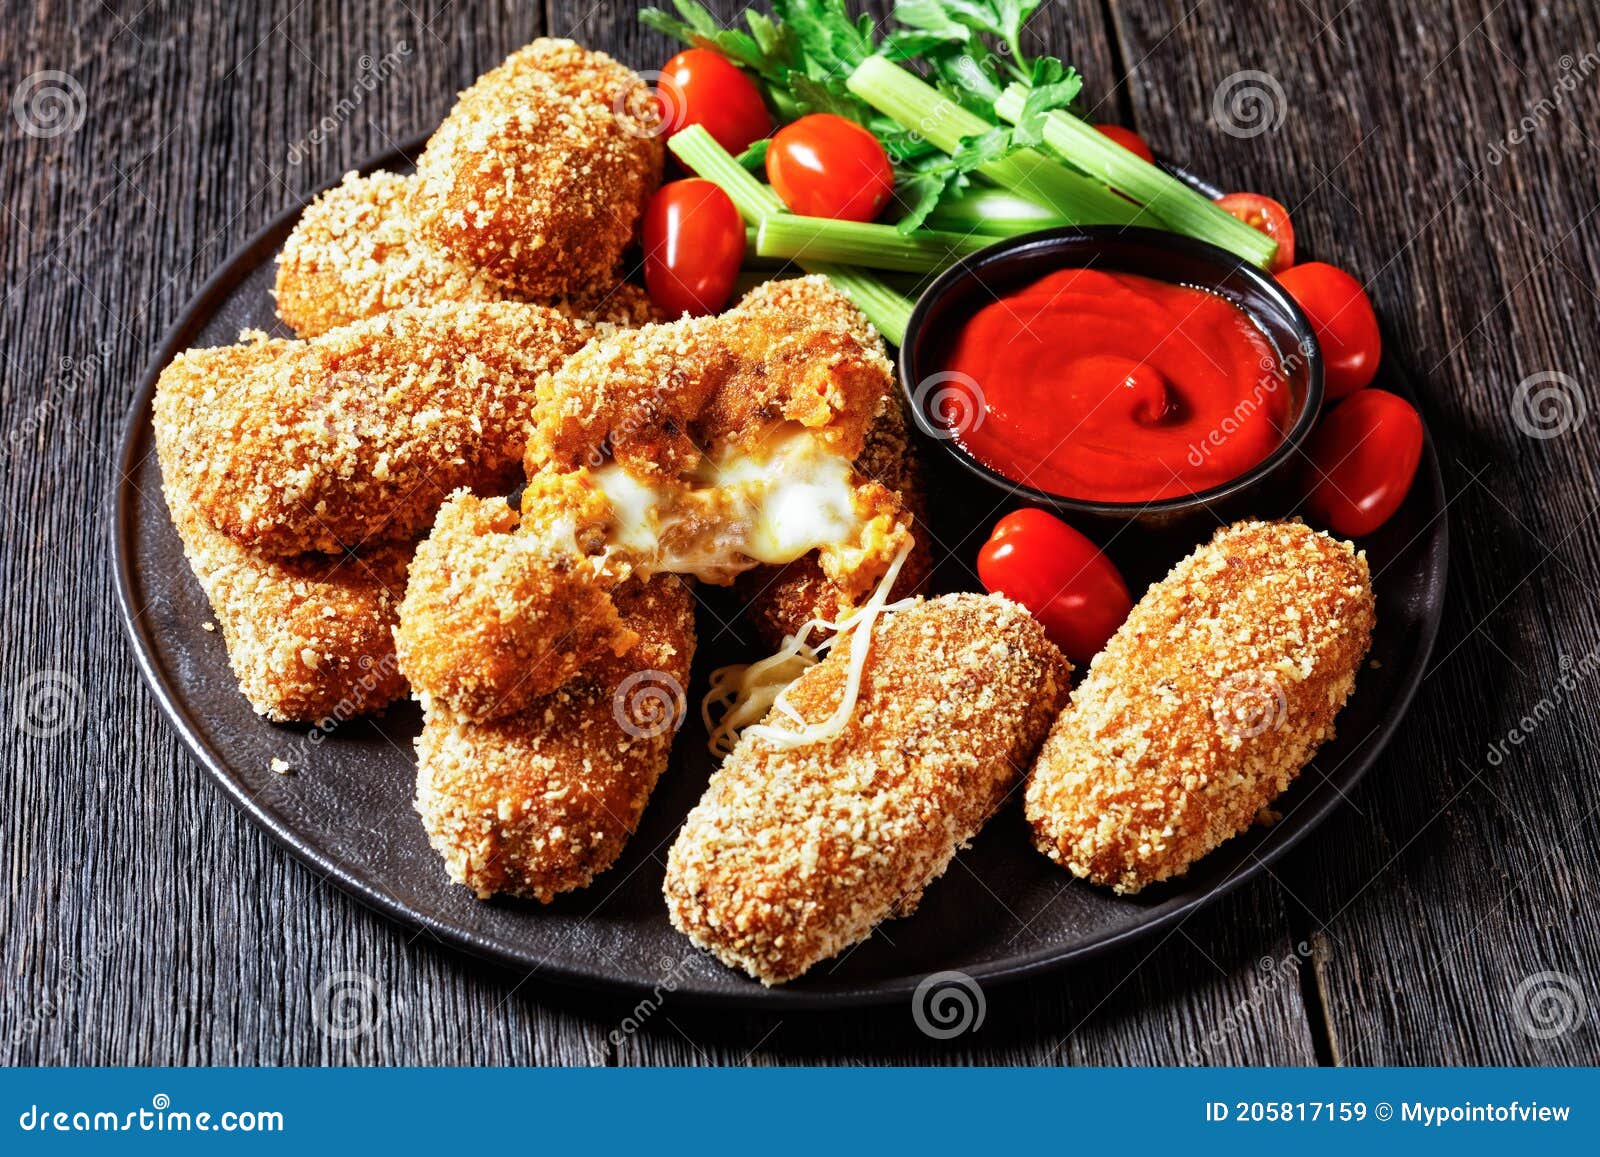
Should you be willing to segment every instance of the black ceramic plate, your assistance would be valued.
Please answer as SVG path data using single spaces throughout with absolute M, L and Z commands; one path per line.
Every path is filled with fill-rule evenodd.
M 620 990 L 648 990 L 665 983 L 681 998 L 737 1005 L 816 1007 L 874 1003 L 905 996 L 930 972 L 957 969 L 983 982 L 1049 969 L 1172 925 L 1192 910 L 1251 878 L 1301 840 L 1336 807 L 1375 760 L 1401 720 L 1423 673 L 1441 617 L 1448 537 L 1435 449 L 1428 443 L 1414 488 L 1399 514 L 1366 544 L 1378 596 L 1378 629 L 1369 666 L 1339 721 L 1339 733 L 1281 802 L 1282 822 L 1238 838 L 1196 866 L 1185 879 L 1125 899 L 1075 881 L 1030 848 L 1014 801 L 928 892 L 915 916 L 887 924 L 865 944 L 783 989 L 765 989 L 694 951 L 668 924 L 660 891 L 665 851 L 711 771 L 697 718 L 679 736 L 674 760 L 622 860 L 588 889 L 546 907 L 524 902 L 480 902 L 447 880 L 411 806 L 414 773 L 411 743 L 421 724 L 415 708 L 402 704 L 375 721 L 346 724 L 314 742 L 305 727 L 271 725 L 255 715 L 236 688 L 220 634 L 203 629 L 212 616 L 164 508 L 150 422 L 152 392 L 160 370 L 183 348 L 230 343 L 244 327 L 282 333 L 269 293 L 275 255 L 299 211 L 282 214 L 226 263 L 188 306 L 155 355 L 133 399 L 123 438 L 113 555 L 122 610 L 143 674 L 199 762 L 245 812 L 315 870 L 387 914 L 460 948 L 552 979 Z M 944 586 L 973 586 L 971 560 L 995 513 L 978 504 L 970 478 L 939 471 L 930 480 L 933 510 L 947 512 L 932 528 L 946 554 L 937 577 Z M 710 666 L 758 654 L 737 623 L 737 607 L 711 596 L 702 608 L 695 700 Z M 1147 544 L 1113 553 L 1134 584 L 1162 574 L 1192 543 Z M 419 141 L 367 167 L 407 168 Z M 1411 391 L 1390 365 L 1380 384 L 1398 393 Z M 274 774 L 273 759 L 288 761 L 294 773 Z

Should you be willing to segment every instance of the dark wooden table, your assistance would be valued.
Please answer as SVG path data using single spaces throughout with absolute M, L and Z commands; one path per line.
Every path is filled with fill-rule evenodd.
M 1600 1055 L 1600 797 L 1594 719 L 1599 708 L 1600 413 L 1574 425 L 1599 366 L 1600 150 L 1600 13 L 1586 0 L 1534 5 L 1493 0 L 1061 0 L 1032 29 L 1082 70 L 1098 118 L 1135 125 L 1158 149 L 1225 184 L 1281 198 L 1318 254 L 1361 273 L 1387 327 L 1388 353 L 1414 372 L 1443 461 L 1455 549 L 1443 638 L 1406 728 L 1345 809 L 1276 871 L 1158 940 L 1031 984 L 991 989 L 981 1030 L 944 1044 L 917 1033 L 908 1010 L 782 1017 L 707 1015 L 667 1002 L 624 1033 L 630 1002 L 581 997 L 483 967 L 386 922 L 316 878 L 235 812 L 189 758 L 141 683 L 115 615 L 107 543 L 116 438 L 139 370 L 185 301 L 233 248 L 304 190 L 440 120 L 456 91 L 532 36 L 568 34 L 643 68 L 664 60 L 668 44 L 638 30 L 631 5 L 271 0 L 261 3 L 6 0 L 0 7 L 0 160 L 4 469 L 0 507 L 0 767 L 6 898 L 0 913 L 0 1058 L 21 1063 L 167 1064 L 340 1063 L 1593 1063 Z M 372 1030 L 348 1037 L 319 1027 L 318 993 L 353 984 L 384 1010 Z M 1226 93 L 1246 82 L 1269 97 L 1258 135 L 1226 131 Z

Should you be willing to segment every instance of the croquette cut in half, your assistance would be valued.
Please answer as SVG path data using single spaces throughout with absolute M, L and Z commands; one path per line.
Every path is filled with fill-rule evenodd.
M 411 205 L 425 235 L 466 265 L 534 301 L 588 291 L 595 285 L 613 282 L 623 251 L 634 238 L 646 204 L 660 181 L 664 157 L 657 103 L 641 77 L 602 53 L 586 50 L 569 40 L 539 39 L 513 54 L 464 92 L 419 157 Z
M 303 339 L 395 309 L 454 303 L 527 300 L 424 236 L 410 206 L 414 178 L 379 170 L 366 176 L 347 173 L 340 184 L 324 192 L 304 211 L 278 257 L 274 293 L 278 316 Z M 571 317 L 605 326 L 631 327 L 663 319 L 642 288 L 623 282 L 585 286 L 571 295 L 540 301 Z
M 1350 695 L 1375 625 L 1375 605 L 1366 558 L 1352 546 L 1297 522 L 1249 522 L 1224 528 L 1151 587 L 1091 666 L 1045 744 L 1028 780 L 1025 808 L 1038 848 L 1079 877 L 1126 894 L 1185 872 L 1192 864 L 1247 827 L 1291 782 L 1334 730 L 1334 719 Z
M 245 548 L 212 527 L 200 513 L 186 488 L 172 484 L 178 473 L 174 426 L 157 422 L 156 441 L 168 507 L 188 559 L 216 616 L 239 687 L 256 712 L 274 721 L 337 722 L 375 711 L 406 695 L 407 686 L 395 657 L 393 637 L 413 544 L 382 544 L 353 553 L 270 556 Z M 257 344 L 198 351 L 185 355 L 185 371 L 214 381 L 241 370 L 250 362 L 269 355 L 270 341 Z
M 826 499 L 793 499 L 788 510 L 754 518 L 729 511 L 672 515 L 679 524 L 658 554 L 716 555 L 727 562 L 694 567 L 697 578 L 723 585 L 761 560 L 780 565 L 812 553 L 827 576 L 854 602 L 869 593 L 911 536 L 899 496 L 888 486 L 853 470 L 871 431 L 894 403 L 892 371 L 880 344 L 857 336 L 867 323 L 825 278 L 807 278 L 778 298 L 759 288 L 722 314 L 644 327 L 595 340 L 538 384 L 538 419 L 528 443 L 525 465 L 529 478 L 587 470 L 628 478 L 626 489 L 663 489 L 681 499 L 686 489 L 698 489 L 697 502 L 724 485 L 711 480 L 760 473 L 766 494 L 783 489 L 773 481 L 817 482 Z M 728 531 L 743 529 L 749 547 L 766 536 L 765 555 L 753 550 L 734 558 L 734 538 L 706 520 L 719 517 Z M 838 485 L 849 493 L 836 511 Z
M 699 947 L 768 985 L 785 982 L 869 936 L 879 921 L 914 912 L 927 885 L 938 878 L 1019 781 L 1066 696 L 1070 666 L 1026 610 L 998 596 L 956 594 L 918 603 L 876 620 L 852 715 L 836 738 L 793 746 L 748 731 L 712 779 L 669 852 L 664 890 L 672 923 Z M 823 720 L 842 702 L 850 667 L 849 648 L 843 641 L 785 692 L 786 702 L 811 724 Z M 766 723 L 787 732 L 798 727 L 779 707 L 768 713 Z
M 761 566 L 738 577 L 734 589 L 744 603 L 744 613 L 763 641 L 774 648 L 812 621 L 835 622 L 854 608 L 857 599 L 824 572 L 815 551 L 783 566 Z M 862 477 L 879 483 L 898 498 L 901 510 L 908 516 L 914 541 L 888 597 L 897 600 L 923 593 L 932 568 L 931 538 L 927 530 L 926 498 L 920 467 L 907 435 L 903 408 L 897 398 L 891 398 L 882 415 L 867 433 L 862 453 L 855 459 L 854 468 Z
M 898 498 L 901 509 L 909 516 L 914 544 L 899 573 L 890 598 L 898 599 L 922 593 L 932 567 L 931 538 L 927 531 L 926 497 L 920 465 L 908 437 L 904 408 L 898 396 L 891 392 L 866 434 L 853 467 L 864 478 L 879 483 Z M 774 647 L 813 620 L 834 621 L 851 610 L 856 600 L 824 572 L 815 552 L 782 566 L 762 566 L 739 577 L 735 589 L 745 603 L 745 613 L 763 640 Z M 806 317 L 853 336 L 863 349 L 888 361 L 881 337 L 860 310 L 824 277 L 812 276 L 767 282 L 748 292 L 741 305 Z
M 425 707 L 425 726 L 417 742 L 418 767 L 415 805 L 434 848 L 442 855 L 450 879 L 471 888 L 480 899 L 501 893 L 548 902 L 560 893 L 583 887 L 614 862 L 635 829 L 669 756 L 677 725 L 682 722 L 694 639 L 693 599 L 685 583 L 672 575 L 631 581 L 616 590 L 615 603 L 636 642 L 620 656 L 602 652 L 589 656 L 581 674 L 518 713 L 484 724 L 466 721 L 436 702 Z
M 428 527 L 446 495 L 457 488 L 503 492 L 513 485 L 533 417 L 535 379 L 558 366 L 594 335 L 594 329 L 545 307 L 510 303 L 473 303 L 394 311 L 299 342 L 250 335 L 228 355 L 193 350 L 175 359 L 162 374 L 155 398 L 154 425 L 169 447 L 166 481 L 213 526 L 249 549 L 277 555 L 338 551 L 379 542 L 413 540 Z

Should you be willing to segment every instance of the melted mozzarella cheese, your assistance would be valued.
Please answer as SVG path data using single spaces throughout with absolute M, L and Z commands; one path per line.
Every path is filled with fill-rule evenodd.
M 820 547 L 854 541 L 865 525 L 854 504 L 853 464 L 812 435 L 798 431 L 775 438 L 760 455 L 738 454 L 700 464 L 688 484 L 655 485 L 639 481 L 614 463 L 593 471 L 592 477 L 611 507 L 617 523 L 611 535 L 613 549 L 627 556 L 641 573 L 669 572 L 692 575 L 713 583 L 728 583 L 733 576 L 756 565 L 789 563 Z

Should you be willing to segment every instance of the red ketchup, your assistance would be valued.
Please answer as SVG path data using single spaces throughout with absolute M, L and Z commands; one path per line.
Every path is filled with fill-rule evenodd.
M 1274 346 L 1245 312 L 1217 294 L 1131 274 L 1074 268 L 1053 273 L 980 309 L 962 328 L 942 376 L 945 391 L 972 391 L 977 397 L 950 398 L 940 417 L 959 411 L 966 420 L 951 425 L 956 440 L 976 459 L 1008 478 L 1060 496 L 1104 502 L 1142 502 L 1188 495 L 1229 481 L 1264 459 L 1282 443 L 1291 394 Z

